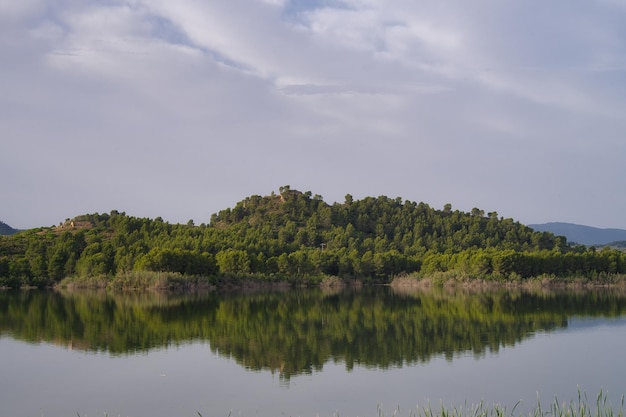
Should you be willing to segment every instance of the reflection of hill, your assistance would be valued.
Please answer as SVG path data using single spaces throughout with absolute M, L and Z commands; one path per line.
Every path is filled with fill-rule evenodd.
M 407 294 L 398 294 L 387 288 L 348 290 L 335 294 L 324 294 L 318 290 L 275 293 L 169 296 L 157 293 L 114 295 L 107 293 L 44 293 L 40 292 L 0 293 L 0 332 L 27 341 L 46 341 L 91 351 L 105 351 L 115 354 L 127 354 L 194 340 L 207 340 L 215 352 L 232 357 L 248 369 L 268 369 L 278 372 L 285 378 L 319 369 L 329 360 L 345 362 L 348 368 L 358 365 L 377 367 L 401 366 L 407 363 L 425 362 L 440 354 L 451 360 L 457 354 L 470 352 L 479 355 L 516 343 L 538 331 L 549 331 L 567 325 L 569 317 L 580 315 L 618 316 L 626 311 L 626 297 L 606 291 L 577 293 L 569 292 L 535 294 L 522 291 L 477 292 L 468 294 L 457 291 L 425 290 Z
M 17 338 L 33 342 L 46 341 L 60 344 L 63 339 L 65 344 L 74 348 L 92 351 L 105 351 L 115 354 L 127 354 L 200 338 L 206 339 L 207 335 L 200 329 L 209 327 L 211 317 L 205 313 L 210 310 L 205 305 L 204 312 L 198 306 L 198 298 L 189 296 L 184 298 L 168 297 L 159 293 L 129 293 L 120 295 L 101 292 L 62 293 L 54 292 L 31 292 L 9 293 L 0 293 L 0 334 L 8 333 Z M 194 305 L 192 314 L 187 314 L 186 305 Z

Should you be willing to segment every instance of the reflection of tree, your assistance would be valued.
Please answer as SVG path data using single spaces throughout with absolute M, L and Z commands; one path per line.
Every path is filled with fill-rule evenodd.
M 33 342 L 49 341 L 91 351 L 107 351 L 113 354 L 121 354 L 137 352 L 199 338 L 208 339 L 206 331 L 212 320 L 209 314 L 211 309 L 205 297 L 201 303 L 198 296 L 168 297 L 163 294 L 150 292 L 142 293 L 111 294 L 102 291 L 83 293 L 35 292 L 0 293 L 0 334 L 8 333 L 17 338 Z
M 329 360 L 344 362 L 349 370 L 356 365 L 386 368 L 427 361 L 439 354 L 450 360 L 456 355 L 470 352 L 478 356 L 518 342 L 538 331 L 547 331 L 567 326 L 568 318 L 574 315 L 594 315 L 617 316 L 626 311 L 626 296 L 609 291 L 533 293 L 521 290 L 464 292 L 440 290 L 422 290 L 410 293 L 397 293 L 388 288 L 366 289 L 324 294 L 318 290 L 247 294 L 203 294 L 168 296 L 158 293 L 136 293 L 121 295 L 106 293 L 44 293 L 40 292 L 0 293 L 0 333 L 33 342 L 48 341 L 90 351 L 107 351 L 113 354 L 127 354 L 195 340 L 208 340 L 213 351 L 233 358 L 249 369 L 269 369 L 285 378 L 318 370 Z

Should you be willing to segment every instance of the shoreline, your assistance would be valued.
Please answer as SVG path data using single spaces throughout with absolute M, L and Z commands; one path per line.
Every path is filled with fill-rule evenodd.
M 468 289 L 481 290 L 504 289 L 544 289 L 548 290 L 571 289 L 591 290 L 596 289 L 613 289 L 626 290 L 626 275 L 609 276 L 604 279 L 593 279 L 582 277 L 571 277 L 567 278 L 543 276 L 521 280 L 511 280 L 487 278 L 477 278 L 439 277 L 399 276 L 388 282 L 366 282 L 355 279 L 343 279 L 333 276 L 297 278 L 246 276 L 214 277 L 187 276 L 171 273 L 134 273 L 112 278 L 99 277 L 85 281 L 69 278 L 49 288 L 56 289 L 78 290 L 101 289 L 119 291 L 134 291 L 151 290 L 168 292 L 203 291 L 285 291 L 301 288 L 319 288 L 325 290 L 336 290 L 377 286 L 386 286 L 401 291 L 439 288 L 450 289 Z
M 297 277 L 249 275 L 199 276 L 168 272 L 133 271 L 114 276 L 102 275 L 87 277 L 68 277 L 55 284 L 41 287 L 25 286 L 14 288 L 6 286 L 0 287 L 0 291 L 21 290 L 30 290 L 39 288 L 77 290 L 88 290 L 101 289 L 119 291 L 137 291 L 148 290 L 182 292 L 189 291 L 246 291 L 273 290 L 282 291 L 299 288 L 317 288 L 335 290 L 346 288 L 358 288 L 370 286 L 387 286 L 400 290 L 443 288 L 488 289 L 591 289 L 626 289 L 626 274 L 604 274 L 593 278 L 580 276 L 562 277 L 544 275 L 525 279 L 514 279 L 497 276 L 474 277 L 451 274 L 432 274 L 427 276 L 415 275 L 399 275 L 387 282 L 328 276 Z

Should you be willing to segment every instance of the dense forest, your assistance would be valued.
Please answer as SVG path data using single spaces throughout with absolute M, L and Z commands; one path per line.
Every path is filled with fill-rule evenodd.
M 261 280 L 311 283 L 329 277 L 367 282 L 387 282 L 399 275 L 518 280 L 544 275 L 560 277 L 575 276 L 597 279 L 626 273 L 626 252 L 608 249 L 598 251 L 582 246 L 569 246 L 565 238 L 546 232 L 538 232 L 511 219 L 475 208 L 468 212 L 453 210 L 449 203 L 439 210 L 424 204 L 381 196 L 355 200 L 347 194 L 343 203 L 326 204 L 321 196 L 284 187 L 268 196 L 251 196 L 229 208 L 212 215 L 208 224 L 171 224 L 160 219 L 137 218 L 115 210 L 105 214 L 88 214 L 69 219 L 55 227 L 32 229 L 9 236 L 0 236 L 0 285 L 6 287 L 55 285 L 68 277 L 76 282 L 97 279 L 99 283 L 116 282 L 122 286 L 163 274 L 173 280 L 205 279 L 214 282 L 229 282 L 245 276 Z

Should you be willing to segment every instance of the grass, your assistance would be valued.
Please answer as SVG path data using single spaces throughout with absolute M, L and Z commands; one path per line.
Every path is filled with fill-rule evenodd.
M 616 409 L 609 403 L 607 395 L 601 391 L 596 398 L 595 404 L 588 401 L 587 396 L 578 390 L 578 400 L 567 403 L 560 403 L 557 398 L 545 409 L 538 400 L 533 410 L 525 414 L 520 412 L 516 412 L 519 402 L 510 409 L 498 404 L 488 405 L 483 402 L 470 406 L 466 404 L 462 407 L 447 408 L 443 406 L 434 409 L 429 405 L 409 412 L 409 417 L 624 417 L 624 395 L 619 405 Z M 392 416 L 397 417 L 401 416 L 400 410 L 396 409 Z M 384 413 L 379 406 L 378 417 L 385 417 Z
M 624 396 L 621 397 L 621 401 L 618 408 L 613 408 L 609 402 L 606 394 L 600 391 L 594 404 L 589 402 L 586 395 L 578 390 L 578 400 L 567 403 L 561 403 L 555 398 L 548 408 L 543 408 L 539 400 L 533 410 L 526 414 L 516 412 L 519 402 L 510 409 L 497 404 L 489 405 L 481 402 L 476 405 L 465 405 L 461 407 L 447 408 L 443 405 L 434 409 L 430 404 L 424 407 L 418 407 L 414 410 L 410 410 L 408 417 L 624 417 Z M 397 408 L 390 417 L 402 417 L 401 409 Z M 378 411 L 378 417 L 387 417 L 380 405 Z M 341 417 L 337 412 L 331 417 Z M 204 417 L 198 410 L 197 416 Z M 226 416 L 231 417 L 232 411 Z M 82 417 L 77 411 L 77 416 Z
M 73 276 L 67 277 L 57 284 L 57 287 L 71 289 L 97 289 L 124 290 L 174 290 L 197 289 L 225 289 L 280 288 L 310 286 L 337 287 L 344 282 L 339 278 L 319 275 L 301 276 L 250 274 L 222 274 L 215 276 L 186 275 L 176 272 L 133 271 L 119 273 L 115 275 Z
M 585 394 L 578 390 L 578 400 L 567 403 L 560 403 L 557 398 L 546 409 L 542 406 L 539 400 L 533 409 L 526 414 L 517 411 L 519 402 L 510 409 L 498 404 L 489 405 L 482 402 L 475 405 L 469 405 L 465 404 L 461 407 L 448 408 L 443 405 L 434 408 L 429 404 L 423 407 L 418 407 L 409 411 L 408 417 L 624 417 L 624 395 L 619 405 L 616 409 L 609 403 L 607 395 L 601 391 L 596 398 L 594 403 L 590 402 Z M 390 417 L 401 417 L 406 414 L 401 412 L 400 408 L 397 408 Z M 379 404 L 378 409 L 378 417 L 388 417 Z M 341 417 L 337 412 L 331 417 Z M 197 412 L 198 417 L 205 417 L 201 413 Z M 227 417 L 232 417 L 230 412 Z
M 189 276 L 178 273 L 172 272 L 134 271 L 120 273 L 114 276 L 102 275 L 67 277 L 58 284 L 58 287 L 70 289 L 104 288 L 113 290 L 132 289 L 184 289 L 188 288 L 201 289 L 213 286 L 213 277 Z

